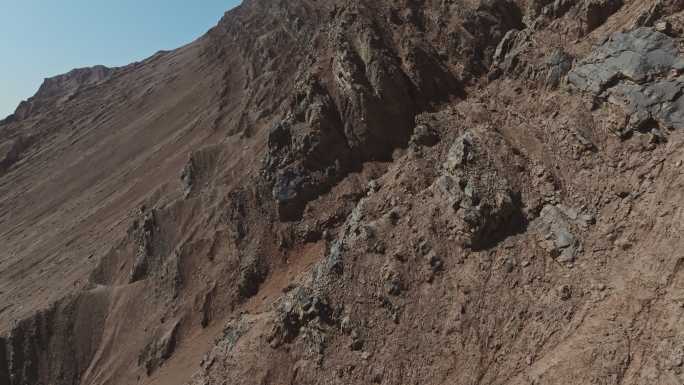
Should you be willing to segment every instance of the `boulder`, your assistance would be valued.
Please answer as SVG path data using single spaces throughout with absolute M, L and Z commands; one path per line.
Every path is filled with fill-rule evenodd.
M 583 216 L 577 215 L 576 211 L 561 206 L 547 205 L 542 209 L 538 218 L 533 222 L 532 226 L 537 232 L 541 246 L 549 252 L 558 262 L 566 264 L 573 264 L 576 258 L 581 249 L 581 245 L 579 239 L 574 233 L 574 227 L 581 222 L 588 220 Z
M 487 248 L 512 232 L 516 232 L 525 220 L 521 212 L 519 198 L 512 189 L 507 179 L 501 175 L 485 153 L 485 149 L 480 143 L 481 139 L 471 130 L 456 139 L 449 151 L 446 160 L 442 166 L 442 174 L 433 185 L 442 204 L 448 205 L 456 213 L 451 226 L 463 237 L 464 245 L 476 249 Z

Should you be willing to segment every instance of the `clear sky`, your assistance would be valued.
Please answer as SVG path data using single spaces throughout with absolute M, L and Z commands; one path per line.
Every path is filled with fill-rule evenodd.
M 0 0 L 0 119 L 12 113 L 20 101 L 32 96 L 45 78 L 67 72 L 71 69 L 99 64 L 110 66 L 119 66 L 146 58 L 159 50 L 173 49 L 190 42 L 200 36 L 217 23 L 223 13 L 239 4 L 238 0 Z

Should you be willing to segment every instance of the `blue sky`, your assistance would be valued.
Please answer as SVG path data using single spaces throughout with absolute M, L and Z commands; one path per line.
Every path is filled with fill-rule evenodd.
M 143 59 L 160 50 L 172 49 L 191 42 L 217 23 L 225 11 L 239 4 L 239 0 L 70 0 L 0 0 L 0 119 L 12 113 L 20 101 L 32 96 L 45 78 L 67 72 L 74 68 L 96 65 L 119 66 Z

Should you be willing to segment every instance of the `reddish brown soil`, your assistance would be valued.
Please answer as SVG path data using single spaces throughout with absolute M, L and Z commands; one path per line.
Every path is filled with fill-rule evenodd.
M 590 32 L 579 21 L 592 1 L 610 9 L 610 0 L 568 0 L 565 14 L 536 16 L 533 7 L 553 3 L 541 0 L 318 0 L 247 0 L 198 41 L 125 67 L 82 69 L 50 80 L 0 127 L 0 385 L 37 384 L 599 384 L 684 384 L 684 211 L 684 132 L 672 129 L 661 143 L 645 132 L 618 139 L 615 107 L 578 93 L 563 80 L 557 87 L 546 84 L 546 58 L 557 48 L 580 60 L 611 33 L 628 29 L 658 1 L 627 0 Z M 495 49 L 508 30 L 527 28 L 530 43 L 513 71 L 496 72 Z M 671 36 L 682 45 L 681 2 L 664 0 L 658 19 L 671 22 Z M 571 238 L 572 259 L 553 243 L 565 230 Z

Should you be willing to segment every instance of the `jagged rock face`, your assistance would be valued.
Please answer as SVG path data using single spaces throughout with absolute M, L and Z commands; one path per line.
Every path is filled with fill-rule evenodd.
M 602 25 L 609 17 L 620 9 L 624 5 L 623 0 L 585 0 L 582 9 L 582 16 L 586 24 L 587 32 L 592 31 Z
M 529 52 L 532 51 L 532 30 L 509 30 L 499 43 L 494 53 L 492 67 L 488 75 L 489 79 L 496 79 L 503 75 L 534 81 L 545 87 L 553 89 L 559 87 L 566 75 L 572 67 L 573 57 L 561 48 L 554 48 L 542 61 L 532 62 L 528 61 Z
M 330 61 L 316 61 L 312 70 L 303 70 L 286 118 L 272 128 L 269 140 L 269 155 L 264 166 L 275 198 L 278 202 L 281 219 L 290 220 L 299 219 L 305 205 L 322 194 L 353 170 L 358 170 L 364 162 L 389 159 L 394 149 L 407 146 L 414 126 L 414 117 L 431 104 L 459 96 L 461 87 L 456 66 L 440 63 L 438 52 L 446 48 L 440 42 L 426 39 L 431 34 L 443 35 L 441 25 L 421 36 L 412 31 L 403 36 L 399 31 L 415 28 L 408 20 L 402 20 L 398 15 L 403 3 L 386 5 L 367 2 L 340 5 L 332 12 L 328 31 L 318 40 L 322 47 L 316 47 L 329 53 Z M 468 74 L 461 73 L 462 77 L 476 75 L 488 66 L 490 53 L 495 47 L 494 41 L 508 29 L 521 26 L 521 13 L 515 3 L 507 1 L 487 1 L 466 12 L 461 23 L 468 34 L 458 38 L 461 52 L 468 55 L 457 59 Z M 416 7 L 416 13 L 423 14 L 430 12 L 430 6 Z M 448 21 L 450 14 L 439 15 Z
M 682 384 L 682 320 L 682 172 L 684 131 L 675 129 L 679 118 L 681 42 L 676 2 L 636 1 L 382 0 L 250 0 L 228 13 L 208 34 L 187 46 L 122 68 L 81 70 L 50 80 L 20 113 L 0 126 L 0 384 L 291 384 Z M 657 121 L 657 139 L 616 137 L 608 128 L 618 110 L 641 130 Z M 653 25 L 653 29 L 628 29 L 633 25 Z

